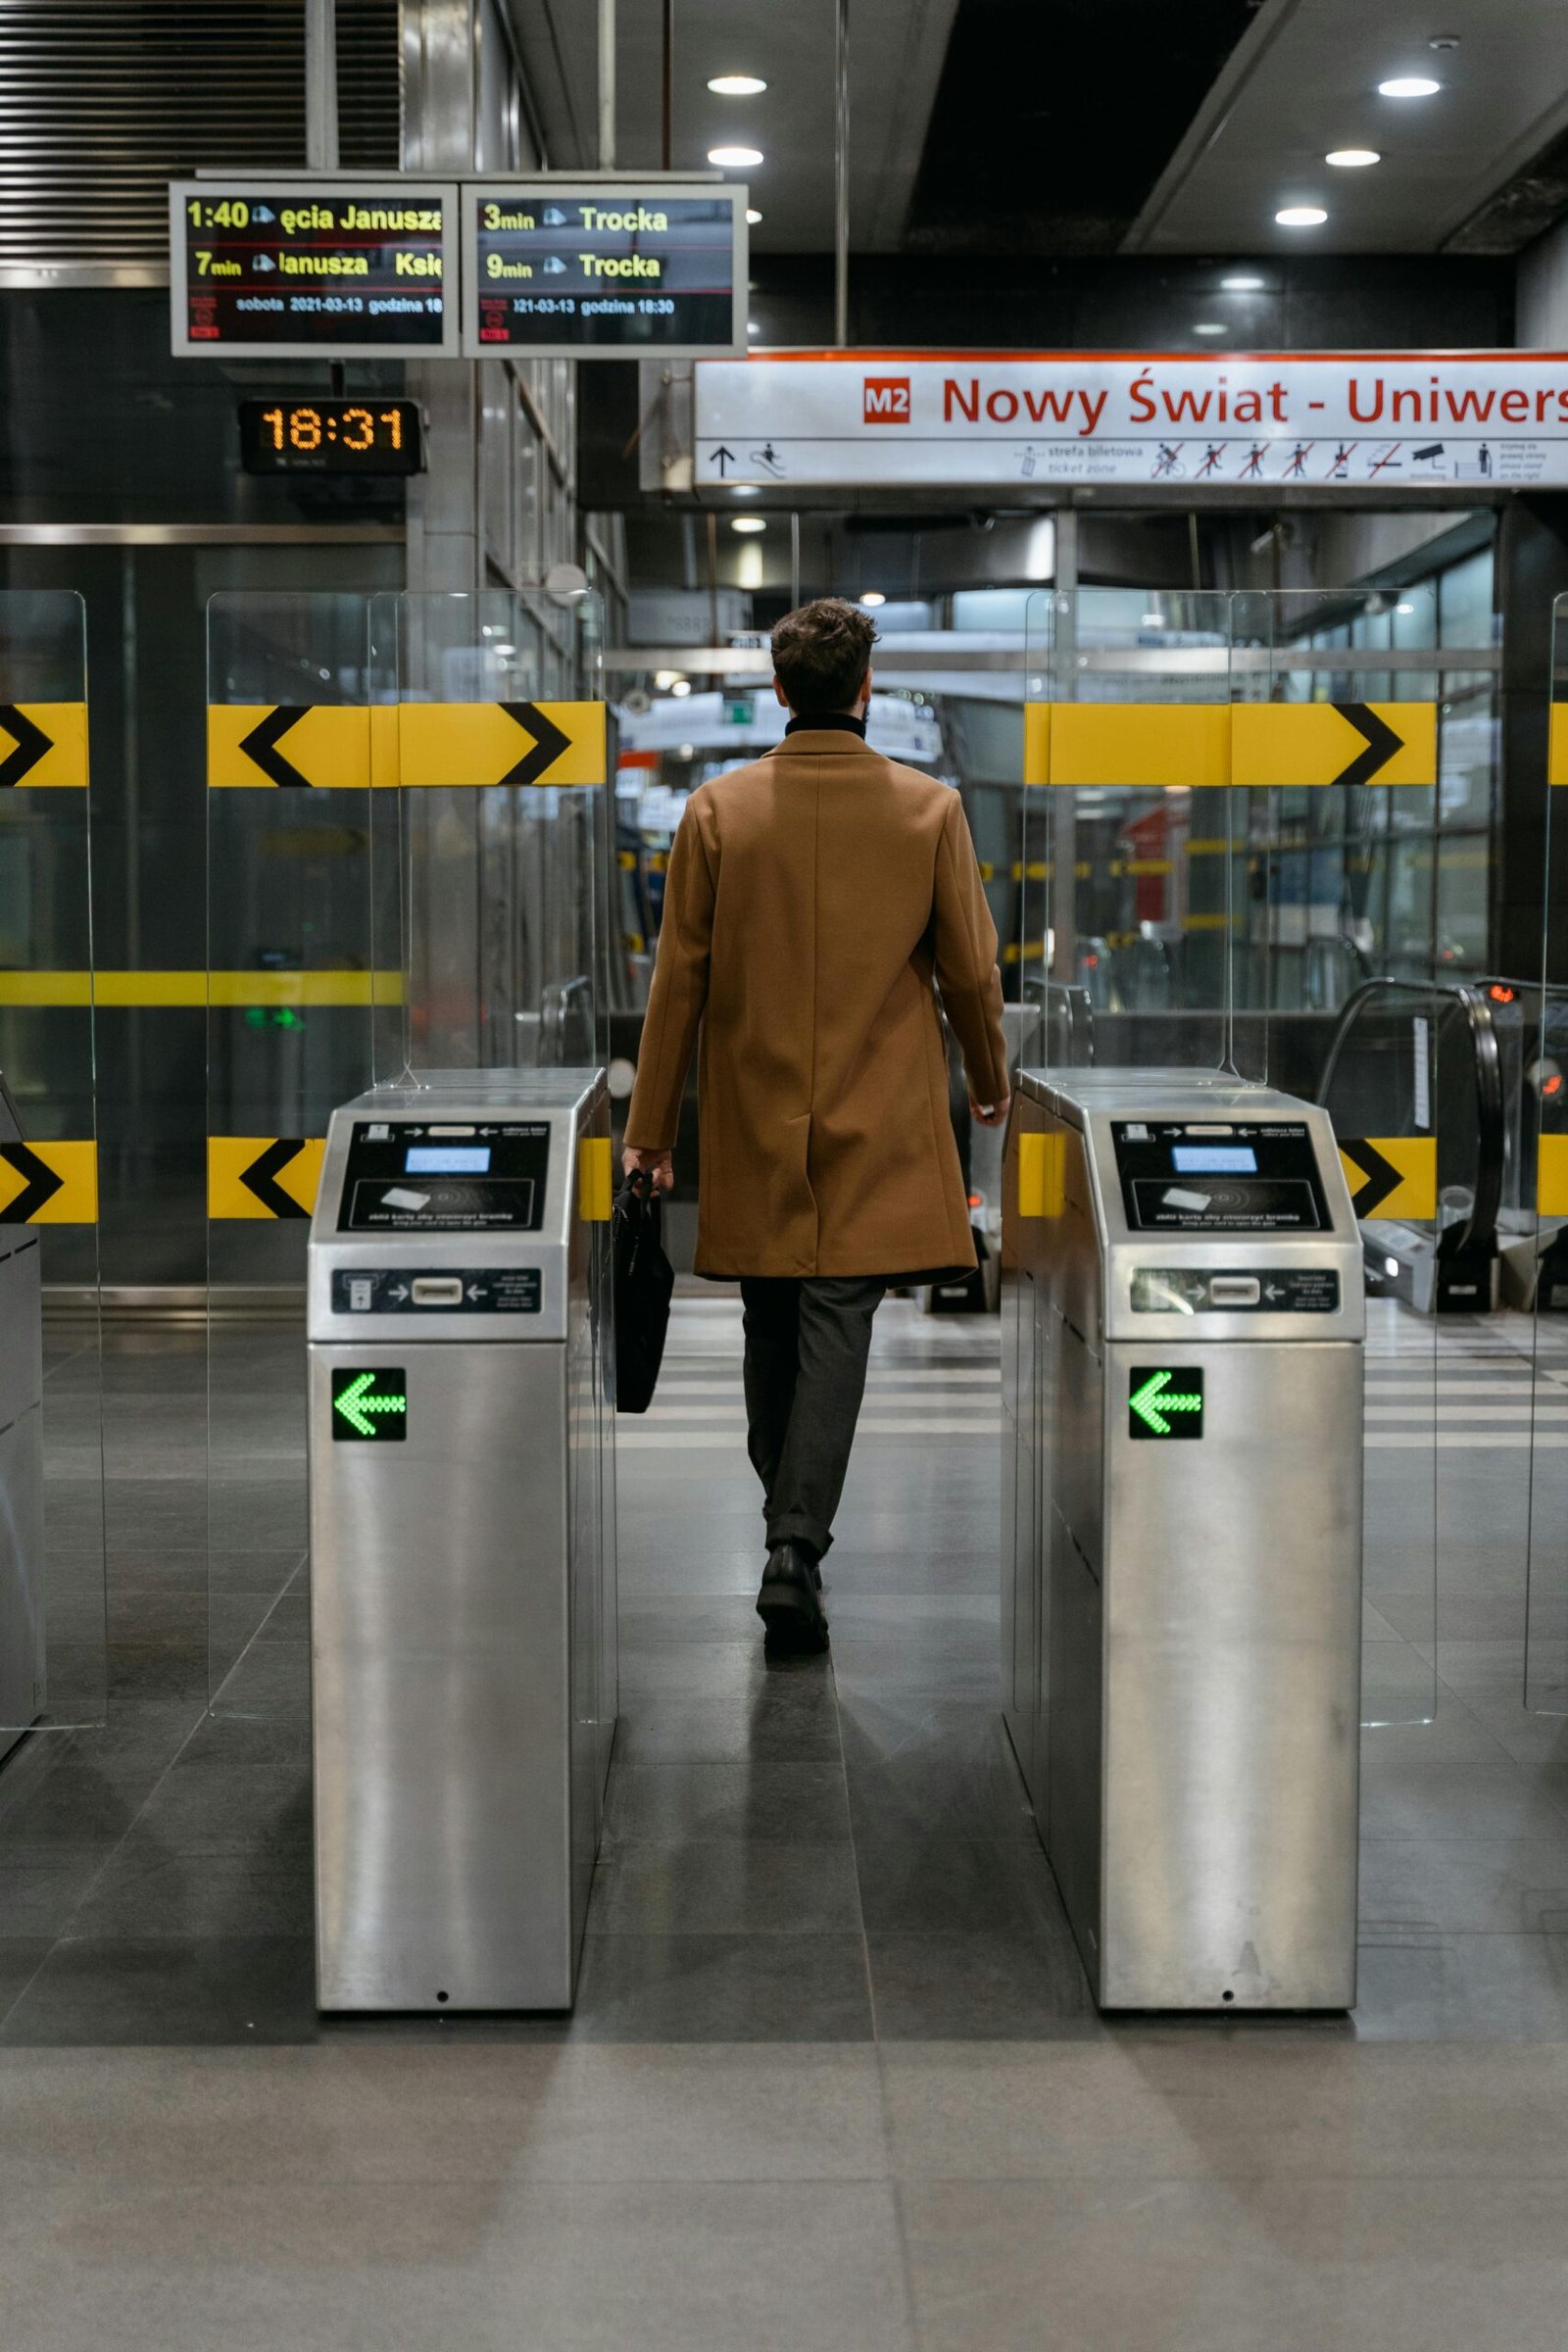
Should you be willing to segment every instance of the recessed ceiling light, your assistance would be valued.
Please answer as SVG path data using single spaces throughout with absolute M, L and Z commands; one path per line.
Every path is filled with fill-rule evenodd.
M 751 147 L 741 146 L 721 146 L 709 151 L 707 160 L 710 164 L 721 169 L 746 169 L 759 166 L 764 161 L 760 151 Z
M 1377 85 L 1379 94 L 1392 99 L 1418 99 L 1438 94 L 1443 84 L 1428 76 L 1398 76 L 1384 80 Z
M 725 96 L 740 96 L 760 94 L 766 90 L 767 85 L 764 79 L 754 75 L 742 74 L 729 74 L 710 78 L 707 84 L 708 89 L 713 93 Z
M 1192 331 L 1197 335 L 1209 336 L 1223 335 L 1226 331 L 1225 323 L 1217 321 L 1202 321 L 1195 323 Z
M 760 493 L 758 485 L 741 483 L 734 485 L 732 495 L 739 500 L 746 500 L 756 498 Z
M 886 604 L 886 598 L 883 592 L 872 590 L 862 593 L 859 602 L 864 608 L 879 608 Z
M 1319 207 L 1308 205 L 1293 205 L 1277 211 L 1275 218 L 1278 224 L 1290 227 L 1305 227 L 1323 224 L 1328 219 L 1327 211 Z
M 1156 611 L 1148 611 L 1141 617 L 1140 626 L 1147 628 L 1155 628 L 1163 625 L 1162 614 Z
M 692 691 L 692 685 L 690 679 L 681 676 L 673 682 L 670 688 L 671 694 L 676 697 L 685 697 L 690 695 Z
M 656 689 L 672 692 L 679 683 L 690 684 L 684 680 L 683 673 L 668 669 L 655 671 L 654 682 Z
M 1382 161 L 1380 152 L 1364 148 L 1346 148 L 1328 152 L 1324 160 L 1329 166 L 1342 169 L 1356 169 L 1374 166 Z
M 749 224 L 754 225 L 758 224 L 761 221 L 763 217 L 760 210 L 749 208 L 746 213 L 746 220 Z
M 1238 293 L 1262 291 L 1265 287 L 1265 280 L 1261 277 L 1250 275 L 1232 275 L 1221 280 L 1221 289 L 1227 292 Z
M 751 515 L 733 516 L 731 524 L 732 530 L 743 535 L 751 535 L 762 533 L 767 527 L 762 516 Z

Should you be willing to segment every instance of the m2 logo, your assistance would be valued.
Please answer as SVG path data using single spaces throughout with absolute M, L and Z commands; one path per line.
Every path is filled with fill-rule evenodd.
M 863 378 L 863 424 L 906 424 L 910 421 L 911 404 L 909 377 Z

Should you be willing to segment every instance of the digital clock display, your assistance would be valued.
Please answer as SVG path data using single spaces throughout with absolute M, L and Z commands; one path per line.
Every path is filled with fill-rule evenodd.
M 466 184 L 463 187 L 465 286 L 463 350 L 470 358 L 520 350 L 535 356 L 698 356 L 745 352 L 747 270 L 746 190 L 732 185 L 673 185 L 655 179 L 574 184 L 518 180 Z
M 410 475 L 423 470 L 421 416 L 417 403 L 367 395 L 364 399 L 317 398 L 293 400 L 246 399 L 239 404 L 241 460 L 245 472 L 256 474 L 309 474 Z
M 176 356 L 251 354 L 278 357 L 401 357 L 458 352 L 456 192 L 455 187 L 331 179 L 235 183 L 219 179 L 173 182 L 170 188 L 172 348 Z

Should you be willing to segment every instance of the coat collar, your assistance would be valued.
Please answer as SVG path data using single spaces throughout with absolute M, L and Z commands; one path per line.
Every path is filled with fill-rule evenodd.
M 813 729 L 800 730 L 783 738 L 773 749 L 773 756 L 789 758 L 805 756 L 819 756 L 854 757 L 865 754 L 868 748 L 864 741 L 853 732 L 827 728 Z

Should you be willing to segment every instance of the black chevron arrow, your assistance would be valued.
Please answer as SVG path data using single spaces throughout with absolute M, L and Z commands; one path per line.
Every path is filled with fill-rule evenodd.
M 307 714 L 310 706 L 277 706 L 241 740 L 238 748 L 278 787 L 309 789 L 312 781 L 277 751 L 276 746 L 289 729 Z
M 1365 703 L 1338 703 L 1333 706 L 1338 713 L 1365 739 L 1365 747 L 1331 782 L 1344 785 L 1364 785 L 1374 782 L 1380 771 L 1403 746 L 1403 739 Z
M 27 1223 L 62 1188 L 64 1180 L 24 1143 L 13 1142 L 0 1146 L 0 1159 L 26 1180 L 24 1190 L 0 1210 L 0 1223 Z
M 240 1175 L 240 1180 L 270 1214 L 279 1218 L 305 1218 L 311 1213 L 274 1181 L 304 1148 L 304 1139 L 281 1138 L 271 1143 Z
M 52 747 L 52 740 L 15 705 L 0 704 L 0 724 L 14 739 L 16 747 L 0 764 L 0 788 L 18 786 Z
M 1398 1187 L 1403 1180 L 1401 1173 L 1367 1139 L 1340 1140 L 1339 1149 L 1362 1173 L 1366 1181 L 1351 1194 L 1352 1208 L 1358 1219 L 1367 1219 L 1375 1215 L 1378 1208 Z
M 570 737 L 545 715 L 536 704 L 529 702 L 507 702 L 502 707 L 529 739 L 532 747 L 516 764 L 498 781 L 507 784 L 531 785 L 538 781 L 569 746 Z

